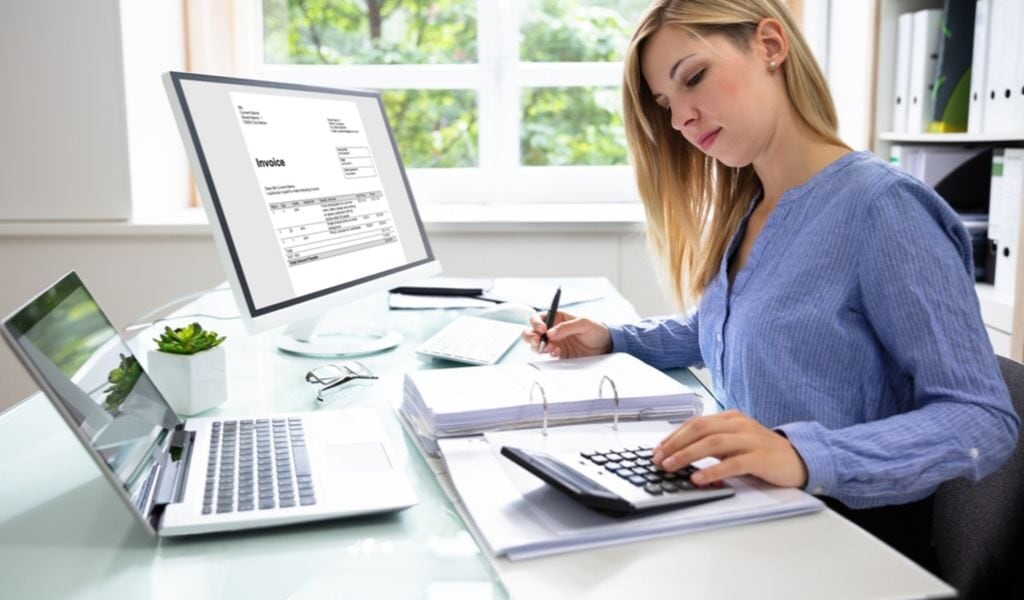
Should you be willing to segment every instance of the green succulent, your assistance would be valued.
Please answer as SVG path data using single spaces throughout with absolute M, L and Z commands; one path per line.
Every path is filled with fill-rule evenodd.
M 141 375 L 141 367 L 134 357 L 120 354 L 120 365 L 108 373 L 108 381 L 111 385 L 103 391 L 107 394 L 104 403 L 104 408 L 111 412 L 118 408 L 125 400 Z
M 158 346 L 160 351 L 175 354 L 191 355 L 214 347 L 222 343 L 226 338 L 213 331 L 203 329 L 199 323 L 194 322 L 186 326 L 175 329 L 166 326 L 159 339 L 154 339 Z

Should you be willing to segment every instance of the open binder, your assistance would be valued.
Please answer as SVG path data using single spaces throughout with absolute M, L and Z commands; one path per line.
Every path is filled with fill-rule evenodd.
M 552 453 L 600 448 L 654 445 L 675 427 L 665 422 L 622 422 L 616 430 L 606 423 L 552 428 L 546 436 L 540 429 L 493 432 L 481 436 L 440 440 L 441 453 L 459 500 L 457 506 L 477 540 L 482 541 L 493 555 L 516 560 L 796 515 L 820 510 L 824 505 L 820 500 L 800 490 L 774 487 L 750 477 L 728 479 L 728 483 L 736 492 L 733 497 L 709 503 L 645 516 L 626 518 L 610 517 L 585 508 L 500 455 L 500 448 L 508 445 Z M 694 464 L 701 468 L 713 463 L 715 459 L 705 459 Z
M 419 371 L 406 374 L 399 414 L 427 452 L 435 457 L 439 454 L 438 439 L 475 435 L 488 431 L 529 428 L 606 421 L 614 425 L 621 421 L 650 420 L 681 421 L 703 413 L 703 403 L 700 394 L 658 370 L 627 354 L 614 353 L 594 357 Z

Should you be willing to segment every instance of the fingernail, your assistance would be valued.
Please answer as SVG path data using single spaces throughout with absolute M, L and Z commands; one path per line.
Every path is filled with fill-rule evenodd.
M 663 465 L 663 469 L 667 471 L 675 470 L 677 461 L 674 457 L 669 457 L 664 461 Z
M 706 479 L 706 475 L 701 472 L 697 472 L 691 475 L 691 480 L 695 483 L 703 483 Z
M 652 458 L 653 462 L 657 464 L 661 462 L 664 457 L 662 452 L 660 451 L 655 451 Z

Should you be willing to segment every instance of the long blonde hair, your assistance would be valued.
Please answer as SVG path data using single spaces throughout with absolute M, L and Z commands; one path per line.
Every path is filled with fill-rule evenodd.
M 662 263 L 676 301 L 681 307 L 700 296 L 717 272 L 728 243 L 761 185 L 752 166 L 731 168 L 702 153 L 671 126 L 671 115 L 657 105 L 640 69 L 645 42 L 664 25 L 700 35 L 723 34 L 740 48 L 746 50 L 760 20 L 771 17 L 781 22 L 789 43 L 789 53 L 782 65 L 788 96 L 797 113 L 816 134 L 826 141 L 845 146 L 838 136 L 835 108 L 825 80 L 791 15 L 777 0 L 655 0 L 643 16 L 626 53 L 623 92 L 626 136 L 640 196 L 645 206 L 650 244 Z

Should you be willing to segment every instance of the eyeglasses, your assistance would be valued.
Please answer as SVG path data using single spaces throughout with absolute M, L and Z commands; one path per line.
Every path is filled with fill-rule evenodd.
M 339 390 L 341 386 L 351 381 L 359 379 L 379 379 L 366 366 L 357 361 L 349 361 L 338 364 L 329 364 L 314 368 L 307 373 L 305 377 L 308 383 L 315 384 L 323 386 L 317 392 L 317 400 L 324 403 L 330 394 Z

